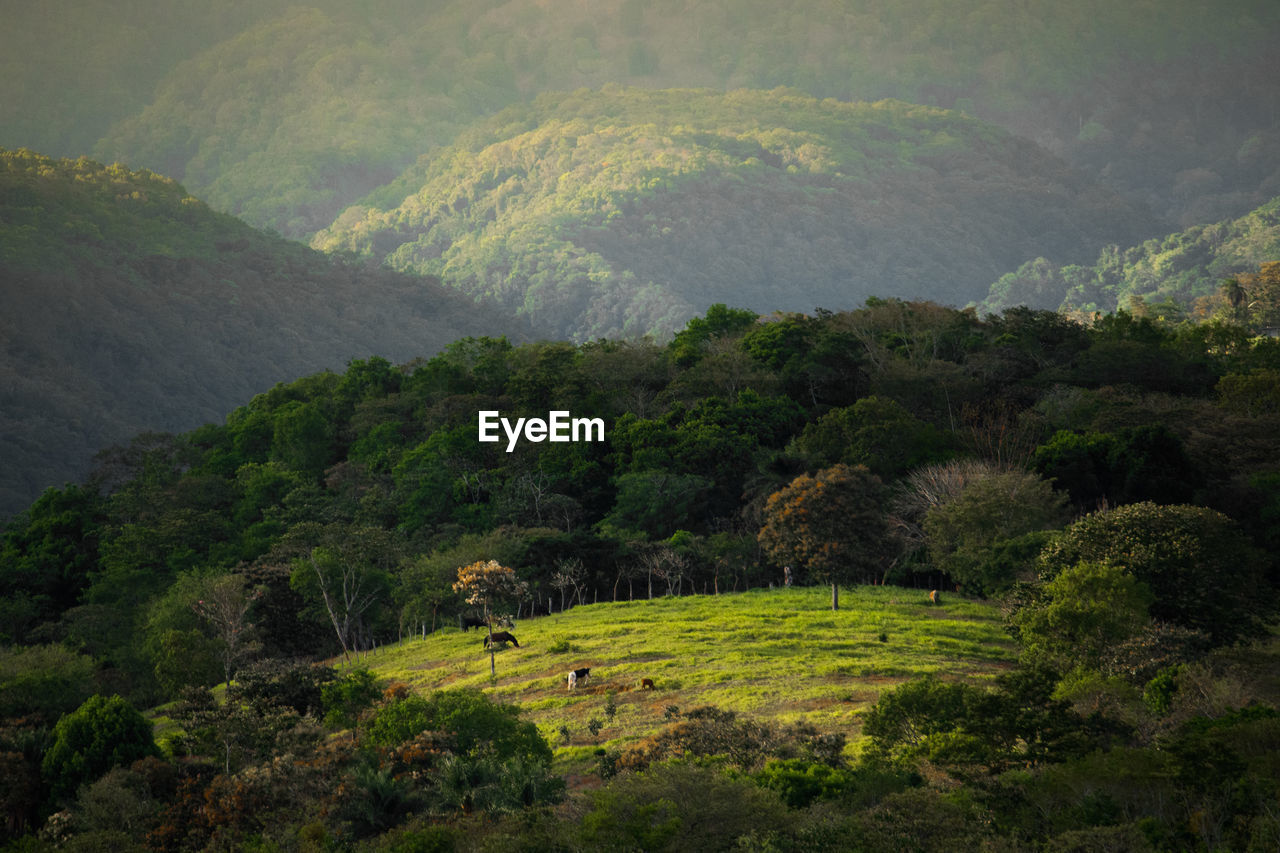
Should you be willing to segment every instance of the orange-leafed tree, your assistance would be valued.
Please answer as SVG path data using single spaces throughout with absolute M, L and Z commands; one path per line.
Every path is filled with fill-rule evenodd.
M 875 582 L 896 554 L 897 544 L 887 523 L 883 507 L 885 489 L 881 481 L 865 467 L 840 464 L 818 471 L 814 476 L 803 474 L 767 499 L 758 542 L 775 563 L 803 567 L 812 579 L 831 584 L 833 609 L 838 609 L 838 585 L 842 583 Z

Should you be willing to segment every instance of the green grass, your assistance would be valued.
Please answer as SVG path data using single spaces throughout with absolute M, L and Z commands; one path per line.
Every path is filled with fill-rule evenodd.
M 861 587 L 841 591 L 841 610 L 832 613 L 828 588 L 799 588 L 587 605 L 562 614 L 519 621 L 514 631 L 522 646 L 496 652 L 496 675 L 491 678 L 489 654 L 482 649 L 482 633 L 448 629 L 383 648 L 359 661 L 383 679 L 404 682 L 423 693 L 442 688 L 479 687 L 494 699 L 517 705 L 557 750 L 558 763 L 574 765 L 587 760 L 597 745 L 621 748 L 663 728 L 668 705 L 685 710 L 710 704 L 764 721 L 783 723 L 808 722 L 823 730 L 845 732 L 852 744 L 858 740 L 861 713 L 887 688 L 924 673 L 983 681 L 1012 666 L 1015 653 L 994 605 L 947 595 L 942 606 L 930 606 L 924 592 L 892 587 Z M 564 677 L 568 669 L 592 667 L 588 684 L 570 694 Z M 591 737 L 587 725 L 592 716 L 606 722 L 598 737 Z M 603 710 L 612 691 L 618 709 L 612 723 Z M 644 677 L 655 680 L 655 691 L 638 689 Z M 571 732 L 567 742 L 559 731 L 563 725 Z

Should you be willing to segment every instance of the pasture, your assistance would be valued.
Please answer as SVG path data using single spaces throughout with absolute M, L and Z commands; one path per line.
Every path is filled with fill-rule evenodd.
M 842 588 L 839 611 L 831 612 L 829 587 L 793 587 L 714 596 L 693 596 L 586 605 L 549 616 L 519 620 L 512 631 L 521 645 L 496 651 L 496 675 L 490 676 L 490 659 L 479 632 L 449 627 L 362 655 L 359 662 L 384 680 L 403 682 L 420 692 L 459 687 L 480 687 L 494 699 L 520 706 L 523 717 L 536 723 L 555 751 L 564 771 L 584 765 L 599 746 L 620 749 L 663 728 L 670 705 L 684 711 L 707 704 L 780 725 L 805 721 L 824 731 L 843 731 L 856 750 L 861 714 L 887 688 L 924 673 L 982 681 L 1010 667 L 1016 654 L 995 605 L 945 593 L 939 606 L 930 605 L 926 591 L 889 587 Z M 571 693 L 567 688 L 567 671 L 590 666 L 590 679 Z M 640 690 L 642 677 L 654 680 L 654 689 Z

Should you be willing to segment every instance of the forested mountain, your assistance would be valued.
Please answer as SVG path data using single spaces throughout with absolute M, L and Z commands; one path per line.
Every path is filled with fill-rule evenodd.
M 1116 245 L 1107 246 L 1093 265 L 1073 265 L 1052 262 L 1041 257 L 996 280 L 980 307 L 996 313 L 1015 305 L 1083 312 L 1112 312 L 1119 308 L 1141 311 L 1148 304 L 1172 318 L 1188 312 L 1204 317 L 1222 308 L 1224 282 L 1280 258 L 1280 196 L 1241 217 L 1207 225 L 1197 225 L 1159 239 L 1151 239 L 1123 249 Z
M 768 791 L 780 850 L 847 850 L 851 831 L 888 850 L 1057 849 L 1169 849 L 1264 849 L 1276 835 L 1274 743 L 1280 731 L 1275 588 L 1280 575 L 1280 342 L 1229 323 L 1170 325 L 1120 312 L 1086 327 L 1056 314 L 1017 307 L 992 318 L 931 303 L 873 300 L 855 311 L 763 316 L 717 304 L 663 345 L 643 341 L 533 342 L 469 337 L 409 366 L 372 358 L 263 390 L 218 422 L 176 437 L 142 437 L 111 457 L 110 478 L 48 491 L 0 533 L 0 746 L 5 834 L 24 850 L 82 848 L 195 850 L 302 845 L 304 838 L 347 849 L 508 849 L 516 836 L 535 849 L 686 849 L 670 829 L 657 846 L 650 813 L 666 815 L 684 777 L 685 817 L 720 850 L 742 833 L 738 819 L 695 822 L 694 810 L 749 816 Z M 592 440 L 478 442 L 478 411 L 546 419 L 551 408 L 604 422 Z M 566 694 L 562 675 L 606 641 L 618 673 L 661 671 L 659 692 L 622 692 L 631 677 L 596 670 L 587 688 Z M 653 596 L 723 595 L 719 617 L 654 627 Z M 512 643 L 492 661 L 459 620 L 483 612 L 517 614 Z M 411 637 L 395 654 L 397 684 L 328 657 Z M 847 595 L 835 613 L 825 589 L 767 598 L 734 594 L 780 582 L 788 565 L 797 585 L 844 585 Z M 776 660 L 801 646 L 821 688 L 802 702 Z M 796 722 L 782 730 L 731 713 L 739 691 Z M 552 634 L 528 613 L 587 602 L 590 634 L 564 613 Z M 722 666 L 746 634 L 774 676 Z M 565 794 L 562 775 L 588 790 L 567 817 L 548 808 Z M 964 679 L 966 656 L 1004 671 L 995 679 Z M 993 609 L 963 599 L 1000 597 L 1010 637 L 1000 638 Z M 613 716 L 651 722 L 614 741 Z M 165 703 L 158 733 L 134 710 Z M 894 662 L 929 636 L 926 661 Z M 640 646 L 627 629 L 635 618 L 649 621 Z M 543 726 L 516 720 L 536 706 Z
M 516 333 L 515 328 L 435 282 L 355 265 L 264 234 L 227 215 L 215 213 L 170 179 L 86 160 L 56 160 L 26 151 L 0 151 L 0 282 L 3 286 L 0 428 L 0 517 L 17 512 L 45 488 L 84 477 L 95 452 L 145 430 L 185 430 L 223 417 L 228 409 L 265 387 L 376 354 L 404 361 L 431 354 L 461 334 Z
M 572 338 L 669 333 L 711 303 L 731 301 L 761 311 L 851 307 L 876 294 L 901 294 L 959 304 L 976 299 L 1001 272 L 1039 254 L 1084 262 L 1120 233 L 1140 236 L 1154 225 L 1152 216 L 1093 183 L 1034 144 L 960 113 L 890 101 L 873 104 L 821 101 L 793 92 L 606 89 L 537 98 L 531 105 L 508 108 L 418 164 L 364 205 L 352 208 L 311 244 L 327 251 L 351 251 L 402 271 L 436 275 L 468 294 L 486 297 Z
M 772 88 L 791 85 L 817 97 L 872 101 L 885 98 L 964 109 L 1035 140 L 1124 190 L 1136 193 L 1178 226 L 1235 216 L 1275 195 L 1278 101 L 1276 41 L 1280 10 L 1269 0 L 1141 2 L 1022 0 L 859 0 L 847 3 L 807 0 L 783 5 L 755 0 L 604 0 L 548 6 L 536 0 L 451 0 L 439 3 L 347 2 L 198 4 L 146 1 L 127 4 L 23 2 L 7 10 L 0 57 L 8 84 L 0 115 L 0 145 L 121 161 L 172 176 L 218 208 L 299 238 L 327 225 L 341 210 L 477 118 L 542 92 L 617 83 L 650 87 Z

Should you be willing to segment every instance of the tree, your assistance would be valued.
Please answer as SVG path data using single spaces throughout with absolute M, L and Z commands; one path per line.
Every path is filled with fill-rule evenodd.
M 19 718 L 38 719 L 49 725 L 62 715 L 75 709 L 93 693 L 95 661 L 88 655 L 72 651 L 64 645 L 51 644 L 22 647 L 0 646 L 0 719 Z
M 312 549 L 309 556 L 295 560 L 290 585 L 305 596 L 319 596 L 346 659 L 350 658 L 352 648 L 359 648 L 360 641 L 367 637 L 366 614 L 382 600 L 387 590 L 388 580 L 386 573 L 352 555 L 345 555 L 332 548 L 319 546 Z
M 1143 502 L 1091 514 L 1070 525 L 1046 547 L 1040 558 L 1041 577 L 1047 582 L 1078 563 L 1110 563 L 1148 585 L 1154 597 L 1150 610 L 1152 618 L 1209 633 L 1217 644 L 1261 634 L 1275 613 L 1274 597 L 1262 571 L 1263 558 L 1231 519 L 1209 508 L 1184 505 L 1164 506 Z
M 253 604 L 264 592 L 261 588 L 251 590 L 246 588 L 245 578 L 241 575 L 227 574 L 209 580 L 203 597 L 197 600 L 192 606 L 196 613 L 209 625 L 222 646 L 221 654 L 226 685 L 230 687 L 231 679 L 240 663 L 258 651 L 262 647 L 256 636 L 255 626 L 248 620 L 248 613 Z
M 1105 563 L 1082 562 L 1063 571 L 1043 587 L 1036 603 L 1018 610 L 1011 621 L 1027 657 L 1064 672 L 1078 666 L 1099 670 L 1105 652 L 1135 636 L 1150 623 L 1148 612 L 1152 599 L 1150 588 L 1119 567 Z
M 669 346 L 669 351 L 677 364 L 687 367 L 702 358 L 712 341 L 722 337 L 738 336 L 757 321 L 758 315 L 753 311 L 731 308 L 722 303 L 715 303 L 708 308 L 704 317 L 695 317 L 689 320 L 686 328 L 676 333 Z
M 64 490 L 48 489 L 27 509 L 7 524 L 0 542 L 0 599 L 24 598 L 30 602 L 29 618 L 0 626 L 0 640 L 22 642 L 26 624 L 52 618 L 76 604 L 81 593 L 88 585 L 91 572 L 96 568 L 102 500 L 91 487 L 67 486 Z
M 572 558 L 563 558 L 556 561 L 556 570 L 551 582 L 561 593 L 561 611 L 565 610 L 565 591 L 569 588 L 573 589 L 575 595 L 570 597 L 570 605 L 576 597 L 581 604 L 581 589 L 585 576 L 585 571 L 580 558 Z
M 867 465 L 877 475 L 892 479 L 925 464 L 940 462 L 950 454 L 950 441 L 933 426 L 915 417 L 894 400 L 872 396 L 859 400 L 852 406 L 832 410 L 808 425 L 792 445 L 793 449 L 807 458 L 811 464 L 824 465 L 839 463 Z
M 774 563 L 803 566 L 813 578 L 832 585 L 833 609 L 837 607 L 837 587 L 839 583 L 873 582 L 882 575 L 896 551 L 896 544 L 889 530 L 882 507 L 884 489 L 879 478 L 869 472 L 865 466 L 840 465 L 820 470 L 815 476 L 802 475 L 768 498 L 764 512 L 765 520 L 757 539 Z
M 152 725 L 128 701 L 117 695 L 109 697 L 95 695 L 86 700 L 77 710 L 62 717 L 55 726 L 53 743 L 42 762 L 42 773 L 55 801 L 65 801 L 74 795 L 80 786 L 95 780 L 113 767 L 126 765 L 140 758 L 160 755 L 152 736 Z
M 1005 573 L 1011 567 L 992 559 L 998 545 L 1030 533 L 1054 528 L 1066 520 L 1065 496 L 1056 492 L 1048 482 L 1029 472 L 1014 470 L 989 475 L 967 485 L 951 500 L 929 509 L 924 518 L 923 527 L 934 562 L 957 583 L 973 591 L 986 595 L 998 592 L 1016 579 Z
M 528 593 L 528 584 L 518 580 L 513 569 L 501 565 L 495 560 L 481 560 L 458 569 L 458 579 L 453 585 L 454 591 L 467 594 L 467 603 L 482 606 L 490 641 L 492 640 L 492 605 L 503 598 L 525 598 Z M 494 656 L 490 642 L 491 674 L 495 670 Z
M 669 470 L 652 469 L 621 474 L 616 479 L 617 496 L 613 509 L 604 520 L 605 525 L 616 529 L 637 531 L 657 539 L 667 538 L 680 528 L 698 527 L 696 513 L 715 484 L 708 478 L 690 474 L 673 473 Z
M 1280 327 L 1280 261 L 1272 261 L 1261 264 L 1258 273 L 1240 274 L 1238 284 L 1244 290 L 1245 310 L 1250 327 L 1256 331 L 1264 331 Z

